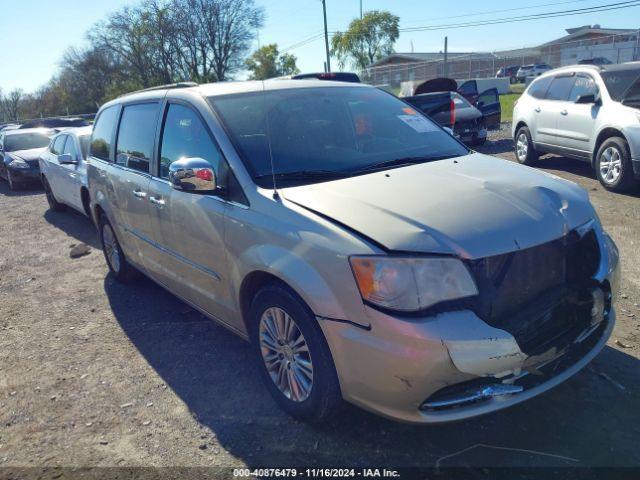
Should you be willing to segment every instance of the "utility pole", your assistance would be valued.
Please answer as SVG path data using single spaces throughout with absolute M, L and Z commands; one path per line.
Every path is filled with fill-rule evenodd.
M 360 18 L 362 21 L 363 15 L 363 0 L 360 0 Z
M 326 71 L 331 73 L 330 56 L 329 43 L 327 25 L 326 4 L 326 0 L 322 0 L 323 9 L 324 23 L 325 46 L 326 52 Z
M 448 38 L 449 37 L 445 36 L 444 43 L 444 47 L 443 68 L 443 77 L 448 77 Z

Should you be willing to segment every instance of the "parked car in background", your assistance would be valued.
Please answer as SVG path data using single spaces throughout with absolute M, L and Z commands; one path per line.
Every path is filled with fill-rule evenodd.
M 33 128 L 55 128 L 59 129 L 66 128 L 89 126 L 89 121 L 79 117 L 71 118 L 63 117 L 61 118 L 47 118 L 30 120 L 23 123 L 18 127 L 22 129 Z
M 8 181 L 11 191 L 23 186 L 40 184 L 40 173 L 38 161 L 40 155 L 46 148 L 51 138 L 56 132 L 50 129 L 17 129 L 0 132 L 0 176 Z
M 605 57 L 592 57 L 594 58 L 589 58 L 580 60 L 578 63 L 580 65 L 609 65 L 614 63 Z
M 8 124 L 4 124 L 0 126 L 0 132 L 4 131 L 13 130 L 19 128 L 20 126 L 19 124 L 9 123 Z
M 452 130 L 455 137 L 459 139 L 467 145 L 476 146 L 484 144 L 487 136 L 487 130 L 483 113 L 477 108 L 470 104 L 466 99 L 456 92 L 435 92 L 402 98 L 407 102 L 431 118 L 439 124 Z
M 82 213 L 90 216 L 90 202 L 86 171 L 86 162 L 92 127 L 67 128 L 61 133 L 52 138 L 47 148 L 40 156 L 39 161 L 42 182 L 50 208 L 55 211 L 63 211 L 69 206 Z
M 356 83 L 360 83 L 360 79 L 358 75 L 354 73 L 346 72 L 321 72 L 317 73 L 311 73 L 297 74 L 288 78 L 296 80 L 303 79 L 312 79 L 323 80 L 338 81 Z
M 544 63 L 538 64 L 533 64 L 521 66 L 516 73 L 516 77 L 518 82 L 525 82 L 527 77 L 536 77 L 541 75 L 552 69 L 552 67 Z
M 249 341 L 268 391 L 284 410 L 302 420 L 332 419 L 344 399 L 378 414 L 412 423 L 439 423 L 466 419 L 517 404 L 554 387 L 581 369 L 604 347 L 614 327 L 619 276 L 617 248 L 602 227 L 586 191 L 574 184 L 505 160 L 474 153 L 403 101 L 372 86 L 343 82 L 278 80 L 263 82 L 225 82 L 185 88 L 157 88 L 124 96 L 101 106 L 93 132 L 88 167 L 92 211 L 111 277 L 120 282 L 132 281 L 141 271 L 194 307 Z
M 447 78 L 437 78 L 423 82 L 415 88 L 415 95 L 402 99 L 416 106 L 423 112 L 435 119 L 438 123 L 453 130 L 455 134 L 465 142 L 476 146 L 485 142 L 487 129 L 498 129 L 501 121 L 501 107 L 497 88 L 491 88 L 480 93 L 477 92 L 477 84 L 476 80 L 466 81 L 459 87 L 455 80 Z M 468 99 L 473 98 L 473 102 Z
M 640 176 L 640 62 L 599 67 L 593 66 L 569 66 L 545 74 L 531 83 L 514 107 L 512 130 L 517 158 L 520 163 L 532 165 L 542 153 L 555 153 L 589 162 L 595 170 L 600 183 L 609 190 L 624 191 L 637 187 Z
M 496 73 L 496 78 L 509 78 L 511 83 L 517 83 L 517 73 L 520 68 L 520 65 L 509 66 L 500 68 Z

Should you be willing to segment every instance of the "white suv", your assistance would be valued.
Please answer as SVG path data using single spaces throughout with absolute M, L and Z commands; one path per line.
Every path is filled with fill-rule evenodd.
M 586 65 L 557 69 L 538 78 L 531 84 L 514 106 L 512 129 L 517 160 L 522 164 L 531 165 L 536 162 L 541 153 L 554 153 L 590 162 L 595 169 L 599 180 L 605 188 L 615 191 L 624 191 L 635 187 L 640 176 L 640 62 L 601 67 Z
M 525 82 L 527 77 L 536 77 L 541 75 L 551 70 L 553 68 L 547 64 L 541 63 L 543 64 L 538 64 L 524 65 L 519 68 L 516 74 L 516 79 L 521 82 Z

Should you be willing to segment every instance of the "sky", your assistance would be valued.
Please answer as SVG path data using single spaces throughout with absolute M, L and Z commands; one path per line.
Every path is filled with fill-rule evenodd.
M 125 5 L 137 4 L 138 0 L 58 0 L 54 2 L 46 0 L 0 0 L 3 21 L 0 31 L 0 87 L 5 92 L 15 88 L 30 92 L 45 84 L 56 72 L 63 54 L 68 47 L 85 45 L 85 35 L 94 23 Z M 488 51 L 532 46 L 563 36 L 566 28 L 596 23 L 609 28 L 640 28 L 640 6 L 627 9 L 499 25 L 482 25 L 469 28 L 402 33 L 395 46 L 397 52 L 422 51 L 440 51 L 443 47 L 443 39 L 446 34 L 450 51 Z M 485 20 L 587 7 L 613 3 L 621 0 L 536 0 L 479 2 L 475 0 L 438 1 L 428 0 L 362 0 L 364 10 L 387 10 L 399 16 L 401 28 Z M 254 0 L 266 11 L 266 21 L 254 46 L 277 43 L 281 51 L 323 32 L 322 5 L 321 0 Z M 360 0 L 326 0 L 327 6 L 328 28 L 330 32 L 345 30 L 351 20 L 360 15 Z M 324 41 L 321 36 L 288 51 L 297 57 L 300 71 L 322 71 L 325 58 Z M 332 58 L 332 68 L 337 67 L 337 62 Z

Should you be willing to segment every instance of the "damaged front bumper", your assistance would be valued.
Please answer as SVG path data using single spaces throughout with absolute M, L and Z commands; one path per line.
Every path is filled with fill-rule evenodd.
M 471 310 L 448 311 L 424 318 L 399 318 L 366 306 L 366 318 L 371 328 L 367 330 L 347 323 L 318 318 L 332 353 L 345 399 L 366 409 L 390 418 L 411 423 L 440 423 L 457 421 L 488 413 L 517 404 L 546 391 L 566 380 L 585 366 L 600 352 L 611 335 L 616 319 L 614 303 L 619 283 L 618 255 L 615 245 L 602 231 L 597 231 L 601 254 L 600 267 L 594 280 L 592 319 L 585 328 L 575 334 L 566 344 L 545 347 L 542 351 L 523 350 L 514 336 L 506 330 L 489 325 Z

